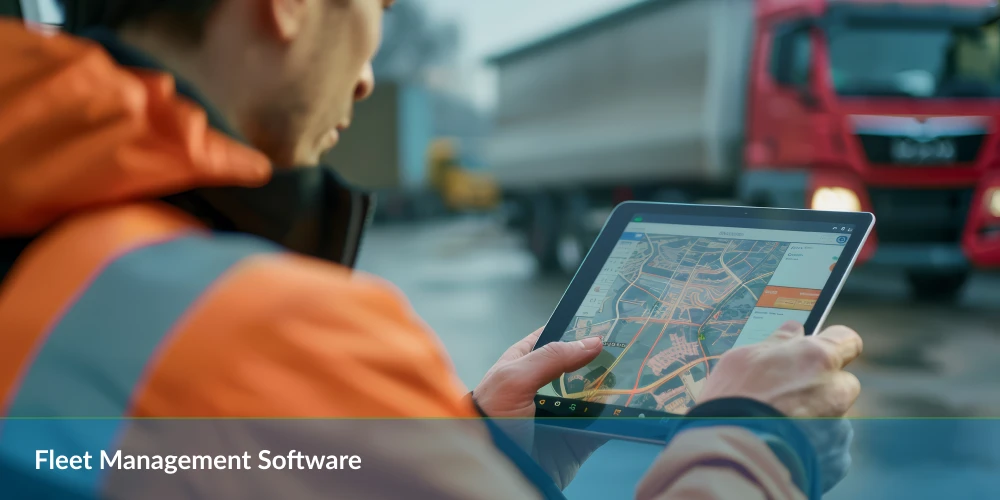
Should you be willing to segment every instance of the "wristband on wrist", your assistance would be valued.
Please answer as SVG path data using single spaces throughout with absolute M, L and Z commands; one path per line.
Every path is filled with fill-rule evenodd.
M 483 418 L 490 418 L 485 412 L 479 405 L 474 396 L 474 392 L 469 392 L 463 399 L 463 401 L 467 401 L 472 405 L 479 416 Z
M 772 407 L 759 401 L 745 398 L 727 398 L 707 402 L 695 407 L 684 417 L 676 419 L 674 423 L 673 435 L 688 429 L 723 426 L 740 427 L 753 433 L 766 444 L 775 456 L 788 470 L 794 484 L 810 499 L 820 499 L 822 495 L 821 486 L 822 485 L 816 452 L 805 434 L 794 421 Z

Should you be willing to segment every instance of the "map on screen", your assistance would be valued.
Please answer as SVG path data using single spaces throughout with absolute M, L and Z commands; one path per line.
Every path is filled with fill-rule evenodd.
M 601 335 L 605 348 L 598 358 L 582 370 L 562 376 L 539 393 L 553 396 L 679 414 L 696 404 L 705 380 L 722 354 L 732 348 L 761 341 L 789 319 L 805 323 L 844 248 L 845 237 L 824 233 L 651 224 L 631 224 L 620 238 L 561 339 L 567 341 Z

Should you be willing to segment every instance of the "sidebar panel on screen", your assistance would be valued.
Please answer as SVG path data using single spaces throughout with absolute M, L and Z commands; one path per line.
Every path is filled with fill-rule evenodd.
M 791 321 L 802 323 L 806 322 L 845 247 L 842 243 L 826 244 L 804 243 L 790 244 L 768 283 L 733 347 L 755 344 L 765 339 L 786 322 Z M 837 238 L 845 243 L 844 237 Z
M 613 287 L 621 272 L 622 268 L 634 253 L 638 244 L 646 240 L 643 233 L 628 232 L 623 234 L 609 256 L 582 303 L 577 315 L 581 318 L 593 318 L 607 306 L 607 302 L 611 298 Z M 581 328 L 586 325 L 580 324 Z

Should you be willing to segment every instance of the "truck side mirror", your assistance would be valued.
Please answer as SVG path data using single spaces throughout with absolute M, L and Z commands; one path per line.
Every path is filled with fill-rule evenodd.
M 816 109 L 819 105 L 819 99 L 808 84 L 796 86 L 799 93 L 799 97 L 803 105 L 808 109 Z
M 775 74 L 773 75 L 778 84 L 785 86 L 794 86 L 794 51 L 789 34 L 785 34 L 775 38 L 775 42 L 778 46 L 775 52 L 777 59 L 775 66 Z
M 777 34 L 774 40 L 775 45 L 774 58 L 774 78 L 780 85 L 793 88 L 798 92 L 804 105 L 811 108 L 818 104 L 818 99 L 813 92 L 810 86 L 811 80 L 810 75 L 811 71 L 812 53 L 811 25 L 805 24 L 795 26 Z

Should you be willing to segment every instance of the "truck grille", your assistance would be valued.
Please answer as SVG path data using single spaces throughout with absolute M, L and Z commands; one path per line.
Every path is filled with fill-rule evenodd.
M 870 189 L 869 194 L 877 221 L 876 230 L 880 243 L 953 243 L 959 241 L 965 226 L 974 192 L 970 189 L 940 190 Z
M 896 162 L 893 157 L 892 150 L 894 141 L 908 139 L 904 137 L 860 134 L 858 136 L 864 151 L 869 162 L 876 165 L 896 165 L 907 164 Z M 955 153 L 955 163 L 974 163 L 978 157 L 986 136 L 982 134 L 976 134 L 946 138 L 954 141 Z

